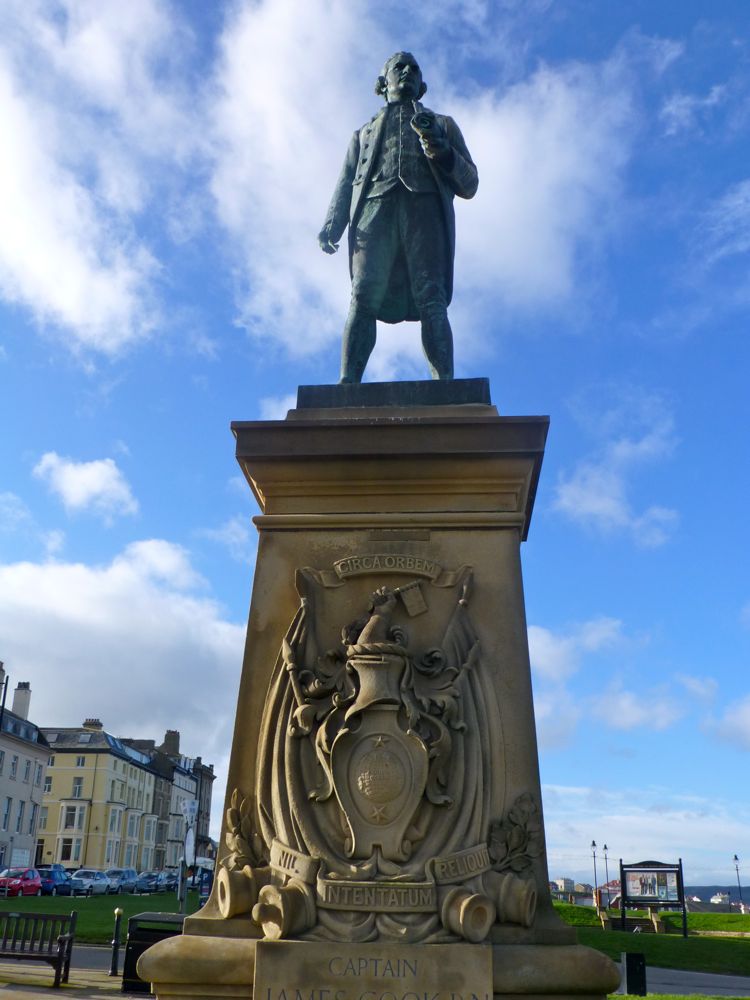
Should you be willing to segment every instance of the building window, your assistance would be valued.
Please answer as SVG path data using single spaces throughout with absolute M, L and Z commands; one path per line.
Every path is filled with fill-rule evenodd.
M 81 798 L 83 790 L 83 777 L 76 777 L 73 779 L 72 796 L 74 798 Z
M 30 781 L 32 761 L 27 758 L 24 765 L 24 772 L 23 781 L 28 783 Z
M 50 767 L 54 766 L 55 761 L 55 757 L 54 755 L 50 755 L 48 759 L 48 766 Z
M 21 800 L 19 804 L 16 823 L 16 833 L 22 833 L 22 825 L 25 809 L 25 801 Z
M 47 826 L 48 812 L 48 806 L 42 806 L 40 810 L 39 817 L 39 823 L 38 827 L 39 831 L 46 830 Z
M 2 830 L 7 831 L 9 827 L 12 807 L 12 797 L 6 797 L 4 804 L 2 822 Z
M 28 832 L 31 836 L 35 833 L 35 829 L 37 821 L 38 806 L 36 803 L 32 803 L 30 815 L 29 817 Z
M 41 784 L 43 769 L 42 765 L 38 762 L 36 765 L 34 784 L 38 786 Z
M 4 767 L 5 752 L 1 750 L 0 751 L 0 775 L 2 775 Z
M 13 755 L 11 758 L 10 775 L 9 775 L 11 779 L 15 779 L 17 775 L 18 761 L 19 759 L 17 755 Z
M 68 861 L 79 862 L 81 853 L 81 838 L 63 838 L 60 843 L 60 861 Z
M 45 776 L 44 785 L 44 794 L 50 794 L 52 789 L 52 780 L 51 776 Z
M 76 824 L 77 807 L 73 806 L 65 806 L 63 813 L 63 829 L 74 829 Z
M 84 755 L 80 755 L 76 757 L 76 766 L 79 767 L 84 767 L 86 759 Z

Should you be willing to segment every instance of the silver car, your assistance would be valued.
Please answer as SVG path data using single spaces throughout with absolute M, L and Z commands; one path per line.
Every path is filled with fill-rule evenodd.
M 71 890 L 73 895 L 84 895 L 105 894 L 109 891 L 110 881 L 103 872 L 92 869 L 80 869 L 75 872 L 70 881 Z
M 104 873 L 110 882 L 109 892 L 113 894 L 118 894 L 124 892 L 134 892 L 137 875 L 135 869 L 129 868 L 108 868 Z

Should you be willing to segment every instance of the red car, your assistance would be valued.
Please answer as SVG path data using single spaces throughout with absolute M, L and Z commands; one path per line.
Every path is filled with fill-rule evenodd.
M 42 896 L 42 885 L 40 876 L 37 869 L 21 867 L 6 868 L 0 875 L 0 896 L 14 896 L 27 895 Z

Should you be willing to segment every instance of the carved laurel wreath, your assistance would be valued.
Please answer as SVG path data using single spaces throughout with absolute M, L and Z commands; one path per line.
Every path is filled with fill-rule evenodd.
M 229 807 L 226 814 L 227 826 L 225 841 L 231 853 L 222 861 L 229 870 L 242 869 L 246 866 L 254 868 L 264 865 L 265 846 L 255 827 L 255 799 L 252 795 L 241 798 L 240 790 L 235 788 L 232 793 Z
M 500 872 L 509 870 L 517 874 L 525 872 L 532 866 L 534 860 L 542 854 L 542 827 L 537 806 L 530 794 L 524 793 L 516 799 L 504 819 L 495 821 L 491 824 L 488 846 L 494 869 Z

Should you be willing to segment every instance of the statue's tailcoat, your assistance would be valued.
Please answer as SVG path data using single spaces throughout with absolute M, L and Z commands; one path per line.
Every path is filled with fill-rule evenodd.
M 383 139 L 387 108 L 383 107 L 368 123 L 354 133 L 327 213 L 324 228 L 332 242 L 338 242 L 349 225 L 349 260 L 351 273 L 357 225 L 368 191 Z M 453 152 L 453 162 L 450 170 L 443 169 L 435 160 L 427 159 L 436 183 L 446 229 L 449 259 L 445 268 L 446 292 L 446 303 L 451 303 L 453 284 L 453 262 L 455 246 L 455 220 L 453 204 L 454 195 L 469 199 L 475 194 L 478 184 L 478 175 L 460 130 L 451 117 L 436 114 L 435 117 L 443 129 Z M 403 268 L 393 268 L 387 292 L 377 318 L 388 323 L 420 319 Z

